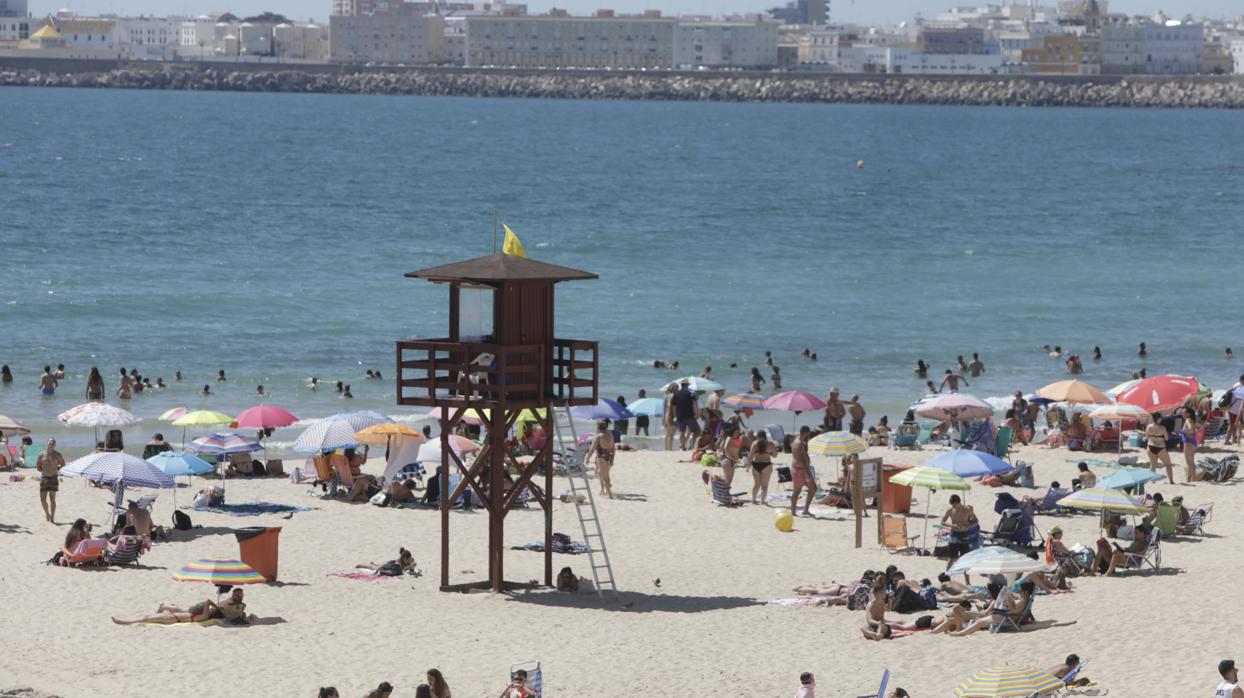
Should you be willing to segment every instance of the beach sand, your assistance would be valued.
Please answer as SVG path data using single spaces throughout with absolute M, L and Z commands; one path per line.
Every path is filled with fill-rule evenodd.
M 155 546 L 136 569 L 85 571 L 43 565 L 57 549 L 74 516 L 103 522 L 109 493 L 69 478 L 62 481 L 57 526 L 43 522 L 35 481 L 0 483 L 0 534 L 6 558 L 0 578 L 6 645 L 0 656 L 0 691 L 26 686 L 61 696 L 195 696 L 210 694 L 312 696 L 321 685 L 335 685 L 345 697 L 361 695 L 383 681 L 394 683 L 396 696 L 411 696 L 427 668 L 439 667 L 458 698 L 496 695 L 505 686 L 512 662 L 535 658 L 542 662 L 546 696 L 600 697 L 635 695 L 793 696 L 800 671 L 814 671 L 822 696 L 855 696 L 875 691 L 884 666 L 914 696 L 948 696 L 960 678 L 977 669 L 1006 661 L 1049 667 L 1073 652 L 1090 661 L 1084 672 L 1116 696 L 1206 696 L 1218 681 L 1215 664 L 1241 650 L 1232 634 L 1244 603 L 1233 589 L 1240 554 L 1230 535 L 1244 520 L 1244 490 L 1234 485 L 1163 485 L 1149 489 L 1216 505 L 1207 536 L 1164 542 L 1162 572 L 1074 580 L 1075 593 L 1038 598 L 1033 611 L 1039 623 L 1027 632 L 954 638 L 922 634 L 878 643 L 861 639 L 862 611 L 766 605 L 766 600 L 791 597 L 795 584 L 854 580 L 862 570 L 896 564 L 911 577 L 933 577 L 946 563 L 930 558 L 891 554 L 877 546 L 873 519 L 867 519 L 863 549 L 853 549 L 853 524 L 845 511 L 823 520 L 798 519 L 794 533 L 778 533 L 768 507 L 721 508 L 713 504 L 699 478 L 699 466 L 678 462 L 679 454 L 643 451 L 618 453 L 614 490 L 629 497 L 600 503 L 602 522 L 622 596 L 619 602 L 547 592 L 509 595 L 439 593 L 439 515 L 436 511 L 387 509 L 317 499 L 282 478 L 228 481 L 229 502 L 259 500 L 316 507 L 312 512 L 244 518 L 190 511 L 197 529 Z M 197 558 L 238 555 L 231 527 L 280 525 L 280 585 L 246 587 L 248 609 L 265 620 L 253 628 L 116 626 L 108 619 L 153 613 L 159 603 L 186 605 L 214 596 L 208 585 L 174 582 L 171 572 Z M 452 514 L 454 580 L 483 579 L 487 517 L 478 511 Z M 326 576 L 366 561 L 391 560 L 401 545 L 413 550 L 424 577 L 362 581 Z M 1029 447 L 1014 456 L 1034 464 L 1038 484 L 1072 478 L 1074 453 Z M 1058 522 L 1069 544 L 1096 540 L 1096 515 L 1038 517 L 1043 530 Z M 516 545 L 541 539 L 541 517 L 536 509 L 514 511 L 508 519 L 507 544 Z M 542 554 L 508 550 L 507 578 L 521 581 L 541 576 Z M 992 529 L 994 489 L 975 485 L 966 499 Z M 888 463 L 916 464 L 939 452 L 871 449 Z M 556 503 L 554 529 L 581 538 L 572 504 Z M 587 556 L 554 555 L 554 564 L 589 575 Z M 153 514 L 158 524 L 171 522 L 172 492 L 162 491 Z M 949 493 L 935 493 L 932 512 L 939 518 Z M 750 488 L 751 474 L 739 473 L 733 490 Z M 817 457 L 823 480 L 835 461 Z M 177 503 L 189 505 L 192 490 L 180 489 Z M 924 523 L 917 513 L 908 524 L 914 534 Z

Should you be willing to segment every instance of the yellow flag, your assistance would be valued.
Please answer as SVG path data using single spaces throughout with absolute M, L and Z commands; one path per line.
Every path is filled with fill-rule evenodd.
M 503 224 L 505 235 L 503 246 L 503 253 L 509 255 L 521 257 L 525 257 L 525 250 L 519 238 L 508 225 Z

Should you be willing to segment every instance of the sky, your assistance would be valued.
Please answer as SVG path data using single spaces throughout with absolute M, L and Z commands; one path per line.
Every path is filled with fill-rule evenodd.
M 227 10 L 241 16 L 258 14 L 266 10 L 282 13 L 295 20 L 324 19 L 329 13 L 332 0 L 29 0 L 29 10 L 37 16 L 43 16 L 66 6 L 82 16 L 109 13 L 127 15 L 152 14 L 160 15 L 175 14 L 196 15 L 214 11 Z M 567 9 L 574 14 L 589 14 L 600 8 L 609 8 L 624 12 L 659 9 L 668 14 L 718 14 L 736 12 L 757 12 L 778 4 L 785 4 L 786 0 L 528 0 L 529 12 L 542 13 L 555 6 Z M 926 17 L 932 17 L 953 5 L 984 4 L 984 0 L 831 0 L 831 21 L 870 24 L 888 24 L 912 18 L 919 12 Z M 1161 9 L 1174 18 L 1185 14 L 1222 18 L 1244 15 L 1244 5 L 1238 0 L 1186 0 L 1176 3 L 1165 0 L 1110 0 L 1109 11 L 1133 14 L 1150 14 Z M 1043 4 L 1054 4 L 1054 0 L 1044 0 Z

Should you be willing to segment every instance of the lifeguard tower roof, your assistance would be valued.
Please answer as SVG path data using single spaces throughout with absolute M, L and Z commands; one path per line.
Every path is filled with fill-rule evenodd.
M 491 285 L 508 281 L 547 282 L 557 283 L 563 281 L 598 279 L 597 274 L 507 254 L 495 254 L 406 273 L 405 277 L 420 278 L 436 283 L 463 282 Z

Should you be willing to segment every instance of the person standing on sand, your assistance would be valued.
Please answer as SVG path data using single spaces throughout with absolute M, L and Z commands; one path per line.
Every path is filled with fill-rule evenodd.
M 608 428 L 608 420 L 602 420 L 597 423 L 597 432 L 589 447 L 588 453 L 585 459 L 585 464 L 594 457 L 596 464 L 596 475 L 600 485 L 600 494 L 612 498 L 611 470 L 613 465 L 616 448 L 612 433 Z
M 649 415 L 637 415 L 635 419 L 635 428 L 634 433 L 637 437 L 642 432 L 645 437 L 649 435 Z M 638 399 L 642 400 L 646 398 L 646 392 L 644 389 L 640 389 L 638 393 Z
M 802 491 L 807 490 L 804 505 L 804 516 L 811 516 L 810 507 L 816 492 L 816 484 L 811 472 L 811 465 L 808 450 L 808 442 L 811 431 L 810 427 L 806 425 L 801 427 L 798 435 L 791 445 L 792 461 L 791 471 L 792 479 L 792 490 L 790 506 L 791 514 L 796 515 L 799 496 Z
M 36 459 L 36 465 L 41 477 L 40 482 L 40 499 L 47 521 L 54 523 L 56 507 L 56 494 L 59 488 L 59 470 L 65 466 L 65 461 L 63 457 L 56 449 L 56 440 L 53 438 L 48 441 L 46 448 Z
M 772 473 L 771 463 L 772 456 L 775 450 L 773 444 L 768 440 L 766 431 L 762 430 L 757 433 L 755 441 L 751 445 L 749 452 L 749 458 L 753 471 L 754 483 L 752 491 L 752 503 L 757 504 L 767 502 L 767 489 Z
M 958 393 L 959 381 L 962 381 L 965 387 L 969 387 L 970 383 L 961 375 L 954 372 L 950 369 L 946 369 L 944 376 L 939 388 L 949 388 L 949 392 L 954 393 Z
M 1244 398 L 1235 396 L 1235 392 L 1244 386 L 1244 374 L 1241 374 L 1238 381 L 1228 391 L 1233 397 L 1228 409 L 1229 426 L 1225 444 L 1237 444 L 1239 441 L 1239 433 L 1241 426 L 1240 421 L 1241 411 L 1244 410 Z
M 672 451 L 674 432 L 675 434 L 674 417 L 674 408 L 672 402 L 673 396 L 677 393 L 678 387 L 671 384 L 665 388 L 663 415 L 664 447 L 665 451 Z
M 54 396 L 55 390 L 58 385 L 56 377 L 52 374 L 50 365 L 45 365 L 43 373 L 40 379 L 40 386 L 42 397 L 50 397 Z
M 674 419 L 679 438 L 680 450 L 687 450 L 688 439 L 698 435 L 701 430 L 698 420 L 700 416 L 700 408 L 697 396 L 689 387 L 689 380 L 683 379 L 680 384 L 680 389 L 670 397 L 670 405 L 674 411 Z
M 858 436 L 862 436 L 864 427 L 865 410 L 859 401 L 861 397 L 857 394 L 853 394 L 849 402 L 846 407 L 850 415 L 851 419 L 849 432 Z
M 985 367 L 983 363 L 980 359 L 978 353 L 974 352 L 972 355 L 972 361 L 967 366 L 967 372 L 974 378 L 978 377 L 985 372 Z
M 1160 413 L 1154 412 L 1151 416 L 1152 420 L 1145 430 L 1148 457 L 1150 470 L 1155 472 L 1158 459 L 1162 462 L 1165 467 L 1168 482 L 1174 482 L 1172 464 L 1166 448 L 1166 442 L 1169 437 L 1169 433 L 1166 427 L 1161 423 L 1162 417 Z
M 945 513 L 941 520 L 942 525 L 950 524 L 950 534 L 948 538 L 948 557 L 947 570 L 962 555 L 970 550 L 969 530 L 979 522 L 971 506 L 963 505 L 958 494 L 950 496 L 950 507 Z
M 803 672 L 800 676 L 800 686 L 795 695 L 795 698 L 815 698 L 815 680 L 814 675 L 810 672 Z
M 839 389 L 833 386 L 827 396 L 825 411 L 825 418 L 824 425 L 828 431 L 842 431 L 842 419 L 846 412 L 846 408 L 839 398 Z

